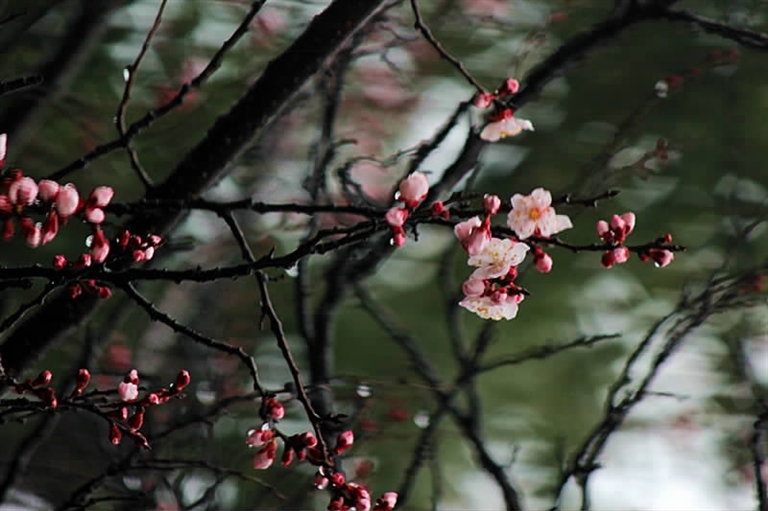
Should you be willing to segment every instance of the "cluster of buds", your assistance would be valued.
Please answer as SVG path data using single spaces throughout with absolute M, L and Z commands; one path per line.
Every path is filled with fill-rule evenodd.
M 93 294 L 98 295 L 99 298 L 104 299 L 109 299 L 112 295 L 112 291 L 108 286 L 99 284 L 95 279 L 85 279 L 71 284 L 68 289 L 70 298 L 74 299 L 84 294 Z
M 81 213 L 85 221 L 92 225 L 95 231 L 100 231 L 98 226 L 104 221 L 105 215 L 103 210 L 110 202 L 114 194 L 113 188 L 105 186 L 96 187 L 85 200 L 81 198 L 75 186 L 71 183 L 63 186 L 54 181 L 44 179 L 38 183 L 32 178 L 24 175 L 18 168 L 2 181 L 2 187 L 0 195 L 0 217 L 5 217 L 3 228 L 3 238 L 8 241 L 15 233 L 14 217 L 19 217 L 22 233 L 27 244 L 33 248 L 52 242 L 58 233 L 60 224 L 65 225 L 71 216 Z M 45 211 L 45 219 L 36 223 L 28 214 L 34 206 Z M 93 257 L 98 258 L 98 250 Z
M 508 107 L 500 107 L 490 116 L 488 124 L 484 127 L 480 134 L 481 139 L 491 142 L 495 142 L 501 139 L 518 135 L 523 131 L 534 131 L 533 125 L 529 120 L 523 119 L 519 119 L 514 116 L 515 110 Z M 518 92 L 520 86 L 518 81 L 513 78 L 507 78 L 497 90 L 491 93 L 483 91 L 477 93 L 473 99 L 473 105 L 478 108 L 484 109 L 489 107 L 495 103 L 499 98 L 503 98 L 514 95 Z
M 151 233 L 144 238 L 140 236 L 133 234 L 126 230 L 118 237 L 118 244 L 125 252 L 130 254 L 133 261 L 137 263 L 148 261 L 153 258 L 156 248 L 162 244 L 163 240 L 160 236 Z
M 404 245 L 406 238 L 405 232 L 403 227 L 410 214 L 427 196 L 429 189 L 429 183 L 426 175 L 418 171 L 412 173 L 400 183 L 398 191 L 395 195 L 395 199 L 404 203 L 404 207 L 393 207 L 387 211 L 385 218 L 392 229 L 392 244 L 399 247 Z
M 500 320 L 516 318 L 518 306 L 524 297 L 524 291 L 514 283 L 517 273 L 517 267 L 524 259 L 530 248 L 528 244 L 510 239 L 493 238 L 491 231 L 491 219 L 501 208 L 501 199 L 494 195 L 486 195 L 483 200 L 484 216 L 482 220 L 477 216 L 454 226 L 454 233 L 469 256 L 468 265 L 477 267 L 462 287 L 465 296 L 460 305 L 486 319 Z M 524 240 L 532 236 L 549 237 L 572 226 L 570 219 L 564 215 L 557 215 L 551 204 L 551 194 L 540 187 L 527 196 L 516 194 L 511 199 L 511 209 L 507 217 L 507 226 L 515 232 L 518 240 Z M 546 273 L 552 270 L 552 258 L 542 249 L 534 244 L 534 264 L 539 271 Z
M 364 486 L 355 482 L 346 482 L 344 475 L 340 472 L 336 472 L 328 478 L 324 474 L 323 468 L 316 474 L 316 488 L 318 478 L 327 482 L 323 487 L 330 486 L 331 498 L 327 510 L 330 511 L 389 511 L 393 510 L 397 503 L 398 495 L 396 492 L 386 492 L 381 497 L 376 500 L 372 507 L 370 491 Z
M 610 268 L 617 264 L 626 263 L 630 256 L 630 251 L 624 244 L 627 237 L 634 229 L 636 221 L 635 213 L 628 212 L 621 215 L 612 215 L 610 222 L 602 220 L 598 221 L 596 228 L 598 235 L 609 249 L 602 255 L 601 264 L 606 268 Z M 637 253 L 643 262 L 653 260 L 658 268 L 666 266 L 674 260 L 674 254 L 668 249 L 650 248 Z M 671 243 L 672 239 L 671 234 L 667 234 L 658 242 Z
M 132 369 L 117 386 L 117 393 L 121 402 L 116 403 L 117 407 L 107 414 L 111 422 L 109 434 L 109 439 L 112 444 L 117 445 L 121 442 L 123 435 L 126 434 L 139 445 L 149 450 L 149 446 L 145 436 L 139 432 L 143 424 L 145 412 L 148 407 L 163 404 L 175 397 L 182 397 L 181 393 L 185 387 L 189 385 L 191 378 L 188 370 L 183 370 L 178 373 L 173 384 L 168 387 L 147 394 L 139 400 L 139 376 L 137 370 Z M 128 403 L 134 409 L 131 415 Z
M 24 382 L 9 381 L 17 394 L 22 395 L 28 392 L 32 394 L 42 401 L 46 407 L 55 408 L 59 405 L 54 389 L 48 386 L 52 379 L 52 372 L 48 370 L 44 370 L 34 379 L 29 379 Z

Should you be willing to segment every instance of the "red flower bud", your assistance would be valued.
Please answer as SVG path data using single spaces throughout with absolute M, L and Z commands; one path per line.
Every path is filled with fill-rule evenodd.
M 76 386 L 75 390 L 76 394 L 80 395 L 87 385 L 88 385 L 91 378 L 90 372 L 87 369 L 83 368 L 78 371 L 76 378 Z

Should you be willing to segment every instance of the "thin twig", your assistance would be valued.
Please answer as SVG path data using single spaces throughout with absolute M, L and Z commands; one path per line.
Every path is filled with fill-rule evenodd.
M 136 77 L 143 58 L 149 48 L 152 39 L 161 24 L 162 16 L 168 0 L 161 0 L 154 22 L 147 34 L 140 50 L 136 58 L 133 63 L 125 68 L 126 76 L 126 82 L 122 98 L 119 104 L 115 118 L 115 123 L 120 139 L 125 139 L 126 133 L 125 118 L 128 105 L 135 82 Z M 129 157 L 131 165 L 139 178 L 147 190 L 153 186 L 151 179 L 139 162 L 137 153 L 133 147 L 130 140 L 126 140 L 125 147 Z

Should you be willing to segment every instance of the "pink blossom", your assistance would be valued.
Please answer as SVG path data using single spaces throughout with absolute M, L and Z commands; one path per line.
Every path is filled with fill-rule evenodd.
M 491 238 L 490 227 L 482 222 L 479 217 L 474 217 L 466 221 L 461 222 L 454 227 L 454 233 L 461 243 L 463 247 L 471 257 L 483 251 L 487 244 Z
M 327 486 L 329 482 L 328 478 L 324 476 L 319 470 L 314 477 L 314 484 L 317 490 L 324 490 Z
M 135 401 L 138 397 L 138 387 L 136 384 L 123 381 L 118 385 L 118 394 L 121 400 L 127 402 Z
M 78 208 L 80 199 L 77 190 L 73 184 L 69 183 L 61 188 L 56 199 L 55 208 L 56 210 L 62 218 L 66 218 L 74 214 Z
M 524 259 L 529 247 L 523 243 L 518 243 L 508 239 L 491 238 L 482 251 L 475 255 L 470 257 L 467 264 L 478 267 L 469 278 L 474 279 L 490 279 L 502 277 L 508 274 L 509 270 L 513 267 L 519 265 Z
M 497 214 L 500 208 L 501 204 L 501 199 L 496 195 L 485 194 L 484 199 L 484 209 L 487 215 L 493 215 Z
M 610 228 L 609 224 L 605 221 L 601 220 L 597 222 L 596 229 L 598 236 L 598 237 L 603 238 L 610 232 Z
M 610 223 L 601 220 L 597 224 L 597 235 L 607 244 L 620 244 L 624 242 L 627 237 L 634 229 L 636 222 L 636 218 L 635 214 L 631 212 L 627 212 L 620 216 L 615 214 L 611 218 Z
M 484 127 L 480 134 L 481 139 L 491 142 L 495 142 L 504 138 L 517 136 L 523 131 L 534 131 L 534 127 L 529 120 L 515 118 L 511 109 L 507 109 L 491 119 L 491 122 Z
M 50 202 L 55 200 L 59 193 L 60 187 L 59 183 L 49 180 L 44 179 L 40 181 L 38 185 L 39 191 L 39 197 L 44 201 Z
M 478 108 L 483 109 L 489 107 L 493 102 L 495 98 L 494 94 L 486 92 L 478 92 L 474 97 L 473 101 L 473 105 Z
M 492 296 L 472 297 L 468 297 L 462 300 L 459 305 L 485 319 L 491 319 L 497 321 L 501 319 L 505 319 L 509 320 L 516 317 L 518 310 L 518 303 L 522 300 L 516 297 L 524 295 L 508 295 L 504 297 L 503 301 L 500 301 L 501 296 L 497 294 L 496 301 Z
M 462 290 L 466 297 L 474 298 L 475 297 L 479 297 L 483 295 L 485 291 L 486 287 L 486 283 L 484 280 L 474 279 L 471 278 L 464 282 L 462 286 Z
M 405 208 L 393 207 L 386 212 L 385 218 L 389 225 L 396 227 L 402 227 L 409 215 L 409 211 Z
M 265 445 L 275 437 L 274 432 L 269 425 L 270 424 L 265 423 L 258 429 L 252 429 L 247 432 L 246 443 L 249 447 L 260 447 Z
M 534 255 L 534 264 L 537 270 L 542 273 L 549 273 L 551 270 L 553 265 L 553 261 L 551 257 L 541 249 L 537 247 L 536 253 Z
M 404 202 L 410 208 L 414 208 L 426 197 L 429 190 L 429 183 L 426 175 L 417 171 L 412 173 L 399 184 L 399 195 L 398 199 Z
M 13 205 L 32 205 L 38 194 L 38 186 L 32 178 L 28 177 L 23 177 L 12 182 L 8 190 L 8 196 L 9 202 Z
M 555 210 L 551 205 L 552 199 L 550 191 L 541 188 L 533 189 L 532 194 L 525 196 L 516 193 L 511 199 L 512 207 L 507 219 L 507 224 L 517 235 L 521 240 L 529 238 L 535 234 L 544 237 L 549 237 L 573 226 L 569 217 L 565 215 L 556 215 Z

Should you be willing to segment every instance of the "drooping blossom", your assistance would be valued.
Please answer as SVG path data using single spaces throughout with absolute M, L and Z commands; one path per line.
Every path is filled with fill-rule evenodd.
M 662 268 L 666 266 L 671 263 L 674 259 L 674 253 L 669 250 L 665 249 L 649 249 L 647 256 L 648 257 L 653 260 L 656 267 Z
M 549 237 L 559 232 L 574 227 L 569 217 L 565 215 L 557 215 L 551 205 L 552 201 L 551 193 L 542 187 L 533 190 L 531 194 L 526 196 L 517 193 L 511 198 L 512 208 L 507 218 L 507 224 L 522 241 L 534 235 L 544 237 Z
M 429 189 L 429 183 L 426 175 L 417 171 L 412 173 L 402 181 L 399 186 L 399 191 L 398 200 L 405 202 L 406 206 L 412 209 L 416 207 L 427 196 Z
M 499 291 L 492 295 L 488 295 L 477 297 L 467 297 L 462 300 L 459 305 L 485 319 L 489 319 L 497 321 L 503 319 L 511 320 L 516 317 L 518 310 L 518 305 L 522 300 L 525 295 L 519 294 L 507 294 L 506 291 Z
M 55 207 L 56 211 L 62 218 L 66 218 L 74 214 L 78 210 L 80 198 L 76 188 L 73 184 L 69 183 L 60 188 L 55 203 Z
M 529 249 L 527 244 L 514 242 L 510 239 L 491 238 L 482 251 L 469 258 L 468 265 L 479 267 L 471 275 L 470 279 L 490 279 L 502 277 L 506 275 L 512 267 L 519 265 L 523 260 Z
M 495 142 L 501 139 L 518 135 L 523 131 L 534 131 L 534 128 L 530 120 L 516 118 L 512 109 L 506 109 L 491 118 L 490 122 L 483 129 L 480 134 L 481 139 L 491 142 Z

